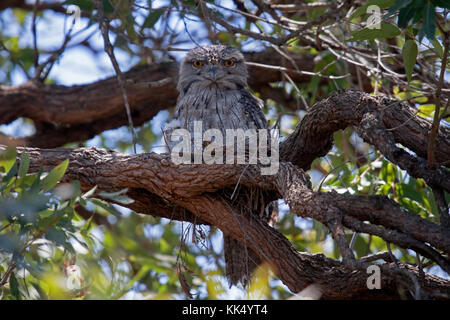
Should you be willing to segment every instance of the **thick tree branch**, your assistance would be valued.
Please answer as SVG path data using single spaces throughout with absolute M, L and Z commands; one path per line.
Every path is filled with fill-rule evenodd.
M 17 143 L 25 142 L 27 146 L 46 148 L 58 147 L 70 142 L 85 141 L 106 130 L 115 128 L 128 124 L 123 104 L 123 98 L 115 76 L 89 84 L 71 86 L 53 85 L 45 85 L 38 83 L 30 82 L 17 86 L 0 86 L 0 124 L 7 124 L 21 117 L 32 119 L 35 123 L 36 133 Z M 155 83 L 155 85 L 148 87 L 128 83 L 126 87 L 133 123 L 137 126 L 149 120 L 161 110 L 169 108 L 175 105 L 178 94 L 176 84 L 178 65 L 174 62 L 165 62 L 156 64 L 136 67 L 123 74 L 124 78 L 132 83 Z M 252 89 L 261 93 L 263 98 L 270 98 L 290 109 L 299 109 L 294 100 L 280 97 L 279 90 L 270 88 L 269 83 L 283 81 L 283 76 L 280 71 L 249 66 L 249 84 Z M 246 60 L 276 66 L 280 58 L 271 50 L 263 52 L 253 53 L 246 53 Z M 313 55 L 305 54 L 296 54 L 291 57 L 300 69 L 307 72 L 312 72 L 314 67 Z M 311 75 L 299 74 L 294 71 L 286 72 L 296 83 L 306 83 L 311 81 Z M 159 81 L 169 78 L 173 81 Z
M 280 158 L 293 163 L 304 169 L 309 169 L 312 161 L 318 157 L 326 155 L 332 146 L 334 132 L 350 126 L 355 127 L 360 136 L 366 141 L 378 149 L 392 162 L 407 170 L 409 174 L 416 178 L 421 177 L 431 186 L 439 186 L 450 193 L 450 173 L 440 165 L 446 164 L 450 158 L 450 130 L 442 125 L 438 133 L 435 154 L 438 165 L 434 168 L 429 168 L 422 156 L 426 157 L 426 151 L 428 132 L 431 127 L 431 122 L 426 119 L 416 116 L 411 108 L 401 103 L 382 96 L 374 96 L 358 91 L 348 90 L 334 93 L 328 98 L 316 103 L 306 115 L 294 131 L 280 146 Z M 411 154 L 396 146 L 396 143 L 401 143 L 417 155 Z
M 30 145 L 55 147 L 68 142 L 85 140 L 103 131 L 127 124 L 126 114 L 123 107 L 123 99 L 115 76 L 89 85 L 80 85 L 69 87 L 57 85 L 41 85 L 31 82 L 15 87 L 0 87 L 0 105 L 1 112 L 0 123 L 8 123 L 20 117 L 26 117 L 35 121 L 37 134 L 27 139 Z M 130 86 L 127 90 L 130 104 L 133 108 L 133 120 L 136 125 L 141 124 L 159 111 L 175 104 L 177 95 L 174 83 L 152 88 L 144 88 L 136 86 Z M 143 68 L 135 68 L 124 75 L 138 82 L 145 81 L 156 81 L 169 75 L 175 76 L 177 72 L 176 64 L 171 63 L 164 63 Z M 68 133 L 70 136 L 65 136 L 61 133 Z
M 386 198 L 368 197 L 367 205 L 350 206 L 358 200 L 351 196 L 347 199 L 312 192 L 308 178 L 304 172 L 289 164 L 282 163 L 279 174 L 275 176 L 261 176 L 258 167 L 250 167 L 242 174 L 243 166 L 231 165 L 186 165 L 178 166 L 172 163 L 168 155 L 145 154 L 135 155 L 127 155 L 116 152 L 93 148 L 87 149 L 62 149 L 44 150 L 28 148 L 19 148 L 19 152 L 27 152 L 31 159 L 30 170 L 37 171 L 42 163 L 47 171 L 66 158 L 71 159 L 65 180 L 78 179 L 85 191 L 96 184 L 101 189 L 111 191 L 127 188 L 131 191 L 128 195 L 139 201 L 130 207 L 144 213 L 198 223 L 207 223 L 217 226 L 226 234 L 241 241 L 245 238 L 247 243 L 268 263 L 283 282 L 296 292 L 313 283 L 320 284 L 324 291 L 324 298 L 351 298 L 354 294 L 374 296 L 367 290 L 365 280 L 368 276 L 363 272 L 364 262 L 358 262 L 356 271 L 338 262 L 319 256 L 313 256 L 296 252 L 285 238 L 275 230 L 261 222 L 256 216 L 247 217 L 237 214 L 229 204 L 218 196 L 214 192 L 227 186 L 233 186 L 240 178 L 240 183 L 249 186 L 256 186 L 273 191 L 283 197 L 291 207 L 292 211 L 304 216 L 312 217 L 326 223 L 329 219 L 328 210 L 331 206 L 338 207 L 358 221 L 367 220 L 399 229 L 398 233 L 408 232 L 412 222 L 420 228 L 431 228 L 433 235 L 428 232 L 421 236 L 429 244 L 441 240 L 435 246 L 444 250 L 450 240 L 439 227 L 414 216 L 403 212 L 399 215 L 394 203 Z M 384 295 L 394 294 L 397 276 L 393 266 L 386 264 L 382 266 L 386 276 L 383 280 Z M 425 279 L 445 292 L 450 291 L 450 284 L 441 279 L 427 275 Z M 397 215 L 403 222 L 403 228 L 389 220 Z M 427 283 L 421 283 L 422 289 L 432 295 L 433 291 Z M 384 220 L 382 209 L 394 211 Z M 405 235 L 411 239 L 415 239 L 416 234 L 412 231 L 412 235 Z M 379 213 L 374 216 L 370 213 L 378 208 Z M 341 291 L 347 286 L 347 296 Z M 379 235 L 390 234 L 388 229 Z M 348 283 L 352 283 L 353 287 L 349 290 Z M 351 228 L 353 222 L 346 225 Z M 142 211 L 138 208 L 148 208 Z
M 353 125 L 364 139 L 382 151 L 388 159 L 408 170 L 412 175 L 422 177 L 430 184 L 448 190 L 448 174 L 444 169 L 421 166 L 424 161 L 420 156 L 405 154 L 396 145 L 398 137 L 418 129 L 424 135 L 430 123 L 414 115 L 406 122 L 398 125 L 402 118 L 389 108 L 398 109 L 405 113 L 403 105 L 381 97 L 373 97 L 361 92 L 347 91 L 335 94 L 313 106 L 291 136 L 282 143 L 280 170 L 276 176 L 261 176 L 259 166 L 227 165 L 176 165 L 171 162 L 169 155 L 148 154 L 128 155 L 113 151 L 93 148 L 71 149 L 51 149 L 19 148 L 19 153 L 25 152 L 31 157 L 30 170 L 37 172 L 42 164 L 47 172 L 66 158 L 71 160 L 64 180 L 79 180 L 84 191 L 96 185 L 102 190 L 113 191 L 128 188 L 128 195 L 136 201 L 127 207 L 139 212 L 199 224 L 216 225 L 226 234 L 240 241 L 245 241 L 274 271 L 289 288 L 296 292 L 313 283 L 320 284 L 326 298 L 341 297 L 351 298 L 355 293 L 372 295 L 365 286 L 367 261 L 355 259 L 346 242 L 343 232 L 343 227 L 378 236 L 401 247 L 413 249 L 437 263 L 446 271 L 450 273 L 450 262 L 440 251 L 448 254 L 450 250 L 450 236 L 443 226 L 436 225 L 408 212 L 387 197 L 343 195 L 332 193 L 313 192 L 307 174 L 289 162 L 308 168 L 315 157 L 325 154 L 331 147 L 332 132 Z M 293 212 L 303 217 L 310 217 L 322 222 L 330 228 L 344 257 L 344 264 L 318 256 L 311 256 L 296 252 L 286 238 L 254 216 L 241 216 L 217 191 L 234 185 L 238 182 L 243 185 L 251 186 L 273 191 L 274 197 L 284 198 Z M 386 274 L 383 295 L 393 296 L 396 291 L 397 282 L 403 273 L 395 265 L 383 264 L 383 270 Z M 428 276 L 420 278 L 420 285 L 427 294 L 432 295 L 436 286 L 443 292 L 450 292 L 450 283 Z M 448 154 L 446 129 L 436 138 L 443 142 L 441 147 L 436 149 L 436 159 L 441 162 Z M 410 140 L 403 138 L 402 142 L 411 150 L 420 153 Z M 343 286 L 349 283 L 354 284 L 345 297 L 342 292 Z M 409 268 L 408 274 L 418 274 L 417 270 Z M 311 273 L 311 265 L 322 273 Z M 323 273 L 337 277 L 324 279 Z M 402 283 L 412 281 L 403 279 Z

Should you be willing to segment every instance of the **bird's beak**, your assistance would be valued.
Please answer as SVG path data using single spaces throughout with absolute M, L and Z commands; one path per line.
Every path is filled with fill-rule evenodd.
M 208 73 L 210 77 L 213 81 L 215 81 L 217 77 L 217 73 L 218 71 L 217 67 L 213 65 L 213 67 L 212 65 L 208 71 Z

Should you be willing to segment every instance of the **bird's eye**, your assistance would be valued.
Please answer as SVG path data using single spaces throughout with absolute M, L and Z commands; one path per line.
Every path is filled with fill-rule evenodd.
M 203 61 L 199 60 L 194 60 L 192 63 L 192 64 L 195 68 L 199 68 L 203 66 Z
M 227 67 L 231 67 L 235 65 L 235 61 L 231 59 L 230 60 L 226 60 L 224 61 L 224 65 Z

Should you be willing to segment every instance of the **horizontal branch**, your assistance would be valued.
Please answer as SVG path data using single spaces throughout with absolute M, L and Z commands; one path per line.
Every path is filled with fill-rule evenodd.
M 169 155 L 146 154 L 128 155 L 106 150 L 93 148 L 69 149 L 53 149 L 19 148 L 19 153 L 25 152 L 31 157 L 30 171 L 38 171 L 42 163 L 46 172 L 65 159 L 70 159 L 65 180 L 80 180 L 83 190 L 87 190 L 97 184 L 100 190 L 115 191 L 125 188 L 129 189 L 128 195 L 137 201 L 128 207 L 139 212 L 196 223 L 205 223 L 217 226 L 227 235 L 241 241 L 245 241 L 263 260 L 267 261 L 277 275 L 292 291 L 297 292 L 314 282 L 323 288 L 323 298 L 349 298 L 366 294 L 371 295 L 366 286 L 367 274 L 360 268 L 355 270 L 346 265 L 319 255 L 312 255 L 296 252 L 287 239 L 274 229 L 264 224 L 255 216 L 244 216 L 237 214 L 227 201 L 214 191 L 240 183 L 247 186 L 254 186 L 273 191 L 283 197 L 290 206 L 292 211 L 300 215 L 314 218 L 326 223 L 329 217 L 327 212 L 331 206 L 338 207 L 358 221 L 367 220 L 388 227 L 397 228 L 401 234 L 417 241 L 415 231 L 410 229 L 411 222 L 419 228 L 430 228 L 434 234 L 427 233 L 420 236 L 423 240 L 445 251 L 450 240 L 440 227 L 412 215 L 403 213 L 399 217 L 405 225 L 402 229 L 389 219 L 398 215 L 398 210 L 393 210 L 384 220 L 382 208 L 389 210 L 398 206 L 391 199 L 369 196 L 365 206 L 358 207 L 350 204 L 358 202 L 358 197 L 350 196 L 346 199 L 329 196 L 325 194 L 312 192 L 307 175 L 301 170 L 287 163 L 281 163 L 278 176 L 262 176 L 257 166 L 249 166 L 243 173 L 244 165 L 176 165 L 171 162 Z M 430 281 L 442 291 L 450 293 L 450 282 L 427 275 L 422 285 L 425 292 L 432 294 L 433 290 L 429 285 Z M 392 266 L 386 263 L 383 267 L 386 273 L 383 281 L 384 295 L 395 288 L 395 273 Z M 370 213 L 378 208 L 374 216 Z M 346 294 L 342 291 L 346 287 Z
M 28 82 L 20 86 L 6 87 L 0 87 L 0 123 L 8 123 L 20 117 L 28 118 L 33 120 L 37 131 L 35 135 L 28 138 L 29 145 L 44 147 L 56 147 L 68 142 L 87 140 L 97 134 L 126 124 L 127 120 L 123 105 L 123 101 L 116 78 L 113 77 L 90 84 L 70 86 L 52 85 L 43 85 L 33 82 Z M 175 104 L 177 95 L 174 82 L 154 88 L 144 88 L 136 86 L 130 86 L 127 91 L 133 110 L 133 120 L 136 125 L 142 124 L 155 115 L 159 111 Z M 131 70 L 124 75 L 136 81 L 156 81 L 169 75 L 176 76 L 177 68 L 173 63 L 162 63 L 160 64 Z
M 29 118 L 34 121 L 36 132 L 33 136 L 17 141 L 18 145 L 25 142 L 27 146 L 46 148 L 58 147 L 70 142 L 85 141 L 106 130 L 112 129 L 128 124 L 119 85 L 115 76 L 89 84 L 69 86 L 57 85 L 45 85 L 31 81 L 18 86 L 0 86 L 0 124 L 7 124 L 21 117 Z M 178 66 L 177 62 L 164 62 L 134 68 L 123 74 L 128 83 L 127 90 L 134 125 L 138 126 L 149 120 L 161 110 L 175 106 L 178 93 L 176 89 Z M 281 81 L 283 77 L 280 71 L 249 67 L 249 86 L 257 91 L 271 82 Z M 261 63 L 275 64 L 279 62 L 279 58 L 270 51 L 255 53 L 246 53 L 246 60 Z M 306 54 L 298 54 L 293 57 L 296 64 L 304 71 L 313 71 L 314 64 L 312 55 Z M 287 72 L 295 82 L 307 82 L 311 81 L 311 76 L 291 72 Z M 139 83 L 156 83 L 152 86 L 140 86 Z M 169 78 L 173 81 L 159 81 Z M 292 104 L 287 103 L 288 107 Z
M 398 101 L 394 101 L 382 96 L 375 96 L 359 91 L 346 90 L 333 93 L 330 97 L 315 104 L 308 112 L 294 131 L 280 146 L 280 158 L 290 162 L 306 170 L 310 168 L 312 161 L 318 157 L 326 155 L 333 145 L 333 133 L 352 125 L 364 140 L 382 152 L 385 157 L 405 170 L 413 177 L 422 178 L 431 186 L 438 186 L 450 193 L 450 173 L 441 165 L 447 165 L 450 158 L 450 130 L 442 125 L 436 138 L 436 161 L 438 165 L 433 168 L 428 167 L 426 161 L 422 156 L 426 156 L 428 133 L 431 127 L 431 121 L 417 116 L 412 109 Z M 416 154 L 410 153 L 396 146 L 398 142 Z

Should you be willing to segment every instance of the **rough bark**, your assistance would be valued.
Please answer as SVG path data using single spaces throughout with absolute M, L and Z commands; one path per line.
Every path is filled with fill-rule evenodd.
M 378 148 L 393 162 L 410 170 L 412 175 L 421 177 L 440 190 L 448 190 L 448 173 L 443 167 L 407 166 L 410 162 L 421 164 L 420 142 L 427 133 L 430 124 L 428 120 L 417 117 L 404 105 L 357 91 L 345 91 L 334 94 L 313 106 L 294 132 L 281 145 L 281 160 L 279 173 L 273 176 L 262 176 L 258 166 L 225 165 L 176 165 L 171 162 L 169 155 L 148 154 L 128 155 L 113 151 L 93 148 L 69 149 L 53 149 L 19 148 L 19 153 L 26 152 L 31 158 L 31 171 L 37 171 L 42 163 L 44 170 L 49 170 L 65 159 L 70 159 L 70 164 L 64 180 L 78 179 L 85 191 L 97 185 L 100 190 L 113 191 L 128 188 L 128 195 L 136 201 L 127 206 L 138 212 L 171 219 L 215 226 L 236 240 L 246 242 L 292 291 L 299 292 L 311 283 L 320 286 L 323 299 L 378 298 L 399 298 L 397 286 L 402 285 L 412 288 L 411 275 L 420 285 L 422 297 L 431 297 L 439 295 L 450 295 L 450 282 L 430 275 L 421 277 L 415 267 L 393 263 L 388 259 L 381 265 L 382 275 L 382 290 L 370 291 L 366 287 L 368 259 L 355 259 L 345 239 L 344 228 L 378 236 L 389 242 L 414 250 L 433 261 L 450 273 L 450 263 L 446 255 L 450 252 L 450 231 L 443 225 L 437 225 L 409 212 L 387 197 L 314 192 L 311 188 L 308 176 L 301 168 L 307 169 L 315 158 L 326 154 L 332 145 L 332 132 L 353 125 L 364 139 Z M 221 189 L 239 183 L 248 186 L 256 186 L 273 192 L 274 198 L 283 198 L 289 205 L 294 214 L 319 220 L 330 229 L 343 256 L 342 263 L 322 256 L 296 252 L 284 236 L 255 217 L 242 216 L 215 192 Z M 442 127 L 437 138 L 436 160 L 443 163 L 448 159 L 448 130 Z M 394 149 L 396 143 L 402 143 L 417 154 L 406 156 Z M 419 146 L 415 145 L 413 140 L 404 136 L 415 132 Z
M 128 124 L 122 96 L 115 76 L 89 84 L 69 86 L 57 85 L 46 85 L 33 81 L 17 86 L 0 86 L 0 124 L 6 124 L 22 117 L 33 120 L 36 128 L 36 133 L 24 139 L 9 140 L 4 137 L 1 141 L 5 144 L 23 145 L 44 148 L 51 148 L 58 147 L 70 142 L 85 141 L 106 130 L 117 128 Z M 138 126 L 151 119 L 160 111 L 175 106 L 178 93 L 176 89 L 177 70 L 178 66 L 176 62 L 166 62 L 136 67 L 123 74 L 125 79 L 138 84 L 128 84 L 126 90 L 131 110 L 134 125 Z M 267 84 L 285 80 L 281 71 L 253 66 L 249 66 L 249 84 L 252 89 L 261 93 L 264 98 L 269 98 L 292 110 L 301 109 L 305 107 L 276 88 L 272 88 Z M 271 50 L 263 52 L 245 54 L 247 61 L 276 66 L 280 61 L 278 56 Z M 293 56 L 294 61 L 302 71 L 311 72 L 314 67 L 314 56 L 307 54 L 298 54 Z M 291 70 L 286 73 L 297 83 L 310 82 L 312 77 L 308 75 L 296 73 L 293 67 L 289 66 Z M 154 85 L 143 86 L 138 83 L 150 83 Z M 157 84 L 161 79 L 171 80 Z
M 137 155 L 127 155 L 95 148 L 85 149 L 59 149 L 47 150 L 27 148 L 20 148 L 18 152 L 27 152 L 31 160 L 30 171 L 37 171 L 42 163 L 47 171 L 66 158 L 71 159 L 65 180 L 78 179 L 85 191 L 96 185 L 102 190 L 113 191 L 129 187 L 129 196 L 135 197 L 136 202 L 128 206 L 133 209 L 148 208 L 141 212 L 157 216 L 196 223 L 206 223 L 217 226 L 226 234 L 240 241 L 245 241 L 269 264 L 280 279 L 294 292 L 298 292 L 313 283 L 321 286 L 324 299 L 339 298 L 398 298 L 396 291 L 397 267 L 388 263 L 382 265 L 382 291 L 368 291 L 366 285 L 367 275 L 364 270 L 365 264 L 360 262 L 352 267 L 322 256 L 296 252 L 286 238 L 274 229 L 264 224 L 256 217 L 246 217 L 238 215 L 227 203 L 214 194 L 215 190 L 234 185 L 240 178 L 240 183 L 264 188 L 280 194 L 289 204 L 293 212 L 318 219 L 326 223 L 327 211 L 330 207 L 357 202 L 355 198 L 345 199 L 333 197 L 322 193 L 312 193 L 306 174 L 299 169 L 287 163 L 282 163 L 278 176 L 261 176 L 257 167 L 248 167 L 242 176 L 243 166 L 223 165 L 188 165 L 178 166 L 171 163 L 168 155 L 145 154 Z M 428 232 L 423 236 L 427 242 L 432 241 L 439 234 L 443 241 L 438 247 L 444 248 L 450 239 L 440 228 L 411 214 L 405 214 L 393 223 L 388 219 L 378 219 L 377 224 L 395 227 L 395 223 L 402 220 L 405 225 L 412 223 L 426 227 L 433 226 L 433 236 Z M 356 205 L 344 212 L 357 219 L 377 219 L 377 212 L 371 218 L 371 212 L 383 206 L 397 206 L 388 198 L 369 197 L 365 203 Z M 450 282 L 428 275 L 420 283 L 423 292 L 430 295 L 445 292 L 450 293 Z M 409 267 L 418 278 L 418 270 Z
M 362 138 L 379 149 L 395 148 L 385 143 L 399 143 L 411 150 L 422 158 L 426 158 L 426 152 L 431 121 L 415 115 L 414 110 L 401 102 L 389 99 L 384 96 L 373 96 L 360 91 L 347 90 L 331 94 L 329 98 L 319 101 L 308 112 L 302 120 L 301 125 L 297 126 L 294 132 L 280 145 L 280 157 L 295 164 L 304 169 L 309 169 L 312 162 L 315 158 L 325 155 L 332 148 L 333 132 L 352 126 L 356 127 Z M 450 129 L 441 125 L 437 138 L 436 161 L 440 164 L 448 164 L 450 157 Z M 381 132 L 389 141 L 379 141 Z M 387 153 L 395 153 L 394 150 Z M 379 124 L 374 122 L 379 120 Z

